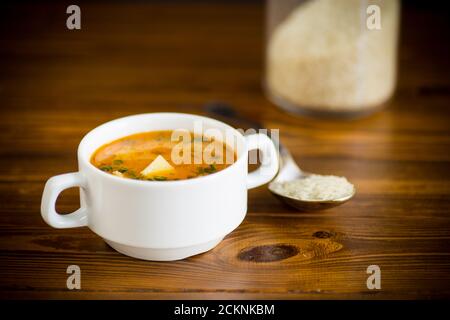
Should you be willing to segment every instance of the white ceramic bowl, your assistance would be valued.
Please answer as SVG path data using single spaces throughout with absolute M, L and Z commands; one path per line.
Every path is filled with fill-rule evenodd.
M 259 186 L 270 181 L 278 171 L 278 156 L 273 142 L 264 134 L 257 134 L 246 136 L 226 124 L 216 120 L 195 115 L 176 113 L 149 113 L 121 118 L 104 124 L 94 129 L 83 138 L 78 149 L 78 157 L 79 171 L 56 176 L 47 181 L 42 199 L 41 210 L 43 219 L 51 226 L 57 228 L 66 228 L 87 226 L 106 241 L 111 247 L 124 254 L 141 259 L 165 261 L 181 259 L 210 250 L 241 223 L 247 212 L 247 189 Z M 119 138 L 136 133 L 159 130 L 173 130 L 182 128 L 192 131 L 200 122 L 204 131 L 211 128 L 230 133 L 235 137 L 237 158 L 235 163 L 223 170 L 209 175 L 187 180 L 167 181 L 145 181 L 121 178 L 101 171 L 90 163 L 90 157 L 100 146 Z M 68 215 L 60 215 L 55 210 L 55 203 L 58 196 L 63 190 L 72 187 L 80 187 L 80 209 Z M 256 171 L 247 174 L 248 150 L 257 148 L 263 151 L 263 164 Z

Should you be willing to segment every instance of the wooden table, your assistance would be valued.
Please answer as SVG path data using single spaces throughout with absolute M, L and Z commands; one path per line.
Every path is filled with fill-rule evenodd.
M 404 6 L 398 90 L 386 109 L 369 117 L 351 121 L 321 120 L 292 116 L 281 111 L 265 99 L 261 89 L 264 11 L 261 2 L 231 2 L 172 4 L 154 3 L 82 5 L 82 31 L 68 31 L 65 26 L 65 6 L 29 4 L 7 8 L 1 22 L 0 69 L 1 142 L 0 147 L 0 290 L 2 298 L 72 299 L 77 298 L 163 299 L 170 298 L 244 298 L 323 299 L 450 298 L 450 115 L 449 46 L 444 35 L 449 31 L 445 16 L 436 12 Z M 263 123 L 270 128 L 279 128 L 282 140 L 305 170 L 347 176 L 357 187 L 357 196 L 344 206 L 319 213 L 299 213 L 280 203 L 263 187 L 250 191 L 248 215 L 242 225 L 210 252 L 177 262 L 149 262 L 136 260 L 117 253 L 87 228 L 56 230 L 45 224 L 40 215 L 40 201 L 45 181 L 51 176 L 77 170 L 76 148 L 83 135 L 103 122 L 126 115 L 159 111 L 202 113 L 204 103 L 213 100 L 225 101 L 234 105 L 245 115 Z M 66 268 L 73 263 L 81 267 L 82 290 L 66 289 Z M 58 210 L 69 213 L 78 207 L 78 190 L 65 191 L 58 203 Z M 376 264 L 381 268 L 381 291 L 366 288 L 367 266 Z

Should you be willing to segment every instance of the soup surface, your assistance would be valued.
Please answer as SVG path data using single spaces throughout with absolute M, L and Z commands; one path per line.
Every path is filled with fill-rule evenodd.
M 91 163 L 101 170 L 120 177 L 143 180 L 158 181 L 189 179 L 214 173 L 224 169 L 236 161 L 236 155 L 233 149 L 226 144 L 204 136 L 199 136 L 186 132 L 184 138 L 172 139 L 172 130 L 167 131 L 155 131 L 139 133 L 124 137 L 104 145 L 95 151 L 91 158 Z

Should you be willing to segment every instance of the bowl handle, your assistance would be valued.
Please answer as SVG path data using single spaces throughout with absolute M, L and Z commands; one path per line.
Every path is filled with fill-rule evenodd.
M 41 203 L 41 214 L 46 223 L 55 228 L 69 228 L 87 226 L 87 215 L 88 211 L 87 208 L 82 207 L 72 213 L 64 215 L 58 214 L 55 209 L 56 200 L 61 192 L 66 189 L 73 187 L 79 187 L 85 189 L 87 185 L 84 176 L 79 172 L 74 172 L 55 176 L 49 179 L 46 184 L 44 190 Z
M 259 149 L 261 157 L 261 164 L 259 168 L 252 172 L 248 174 L 247 181 L 247 188 L 249 189 L 257 187 L 269 182 L 274 178 L 278 171 L 279 167 L 278 153 L 272 140 L 266 135 L 261 133 L 260 133 L 249 135 L 245 137 L 247 148 L 249 150 Z

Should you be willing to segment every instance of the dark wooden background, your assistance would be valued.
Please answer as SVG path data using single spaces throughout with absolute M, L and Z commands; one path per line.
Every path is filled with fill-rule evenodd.
M 450 101 L 448 15 L 445 10 L 405 5 L 403 9 L 398 90 L 386 109 L 367 118 L 347 121 L 321 120 L 291 116 L 279 110 L 265 99 L 261 89 L 264 40 L 264 14 L 262 2 L 178 2 L 173 4 L 136 2 L 132 4 L 106 3 L 82 4 L 82 31 L 68 31 L 65 27 L 65 6 L 36 4 L 6 5 L 1 9 L 0 44 L 0 297 L 5 298 L 126 298 L 140 299 L 167 298 L 284 298 L 290 299 L 357 298 L 367 299 L 394 298 L 450 298 Z M 51 176 L 77 170 L 76 147 L 85 133 L 105 121 L 131 114 L 159 111 L 202 113 L 204 103 L 213 100 L 225 101 L 234 105 L 245 115 L 262 122 L 269 128 L 280 128 L 281 138 L 305 170 L 346 176 L 357 186 L 357 196 L 344 206 L 319 213 L 298 213 L 281 204 L 263 187 L 249 192 L 249 213 L 244 223 L 211 252 L 180 261 L 163 263 L 140 261 L 116 253 L 87 228 L 56 230 L 46 225 L 40 217 L 40 201 L 45 181 Z M 82 291 L 66 290 L 66 267 L 71 264 L 80 265 L 82 273 Z M 366 267 L 379 264 L 382 272 L 382 290 L 369 291 L 366 287 Z M 64 192 L 57 205 L 61 212 L 70 212 L 78 206 L 77 190 Z M 288 258 L 290 249 L 298 253 Z

